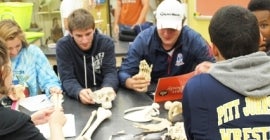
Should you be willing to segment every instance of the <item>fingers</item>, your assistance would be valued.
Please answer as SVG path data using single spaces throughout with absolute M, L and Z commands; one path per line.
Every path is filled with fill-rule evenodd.
M 137 91 L 139 92 L 143 92 L 147 91 L 147 89 L 149 85 L 149 83 L 148 82 L 138 83 L 140 82 L 133 84 L 133 88 Z
M 207 61 L 203 62 L 196 66 L 195 70 L 195 74 L 206 73 L 208 72 L 212 65 L 212 62 L 208 62 Z
M 131 79 L 130 84 L 131 82 L 131 88 L 136 91 L 139 92 L 146 92 L 148 88 L 149 84 L 150 86 L 150 81 L 145 79 L 146 78 L 140 75 L 134 75 Z
M 135 88 L 134 90 L 140 93 L 148 92 L 147 91 L 148 87 L 144 87 L 142 88 Z
M 51 87 L 50 89 L 50 93 L 53 94 L 62 94 L 62 90 L 58 87 Z
M 81 90 L 79 95 L 80 101 L 84 104 L 94 104 L 95 103 L 91 97 L 90 94 L 93 92 L 89 89 L 84 89 L 82 90 Z
M 40 111 L 43 111 L 46 115 L 50 115 L 51 114 L 55 111 L 54 108 L 47 108 L 43 110 Z

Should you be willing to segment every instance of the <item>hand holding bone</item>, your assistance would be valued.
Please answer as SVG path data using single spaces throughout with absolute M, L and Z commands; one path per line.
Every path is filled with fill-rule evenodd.
M 149 66 L 147 62 L 145 61 L 147 60 L 142 60 L 141 62 L 140 60 L 139 71 L 138 75 L 140 75 L 144 76 L 146 80 L 151 81 L 151 75 L 152 69 L 152 65 Z
M 126 87 L 127 87 L 134 90 L 138 92 L 146 92 L 148 88 L 149 84 L 150 85 L 151 80 L 152 64 L 150 67 L 148 64 L 146 61 L 147 60 L 142 60 L 141 62 L 140 60 L 139 71 L 139 72 L 130 78 L 127 79 L 125 85 L 126 83 Z

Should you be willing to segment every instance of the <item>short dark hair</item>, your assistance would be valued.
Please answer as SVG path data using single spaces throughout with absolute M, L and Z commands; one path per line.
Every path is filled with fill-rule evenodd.
M 248 5 L 248 9 L 251 11 L 266 10 L 270 10 L 270 0 L 250 0 L 249 4 Z
M 222 55 L 226 60 L 231 58 L 249 54 L 258 51 L 259 45 L 260 36 L 258 23 L 256 18 L 254 14 L 247 9 L 246 8 L 234 5 L 228 5 L 230 6 L 225 6 L 219 9 L 213 16 L 210 22 L 209 28 L 209 32 L 210 38 L 213 44 L 216 45 Z

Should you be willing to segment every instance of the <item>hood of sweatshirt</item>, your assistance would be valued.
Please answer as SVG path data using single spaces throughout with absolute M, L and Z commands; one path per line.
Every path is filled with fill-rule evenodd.
M 270 95 L 270 56 L 267 56 L 267 54 L 263 52 L 257 52 L 247 55 L 238 57 L 215 63 L 209 70 L 209 74 L 213 76 L 213 77 L 224 85 L 244 96 L 259 97 Z

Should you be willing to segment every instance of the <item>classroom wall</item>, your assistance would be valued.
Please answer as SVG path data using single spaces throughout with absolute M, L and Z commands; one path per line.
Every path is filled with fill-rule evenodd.
M 227 0 L 219 1 L 213 0 L 186 0 L 186 3 L 188 3 L 188 25 L 200 33 L 201 33 L 204 38 L 210 42 L 210 38 L 208 32 L 208 28 L 210 21 L 211 17 L 215 12 L 217 10 L 221 7 L 227 5 L 234 4 L 232 5 L 237 5 L 245 7 L 249 4 L 247 3 L 251 0 Z M 195 7 L 196 2 L 197 1 L 197 4 L 199 4 L 198 11 L 196 11 L 196 5 Z
M 199 19 L 195 17 L 197 16 L 194 16 L 194 13 L 196 13 L 195 8 L 195 0 L 188 0 L 187 2 L 188 6 L 187 4 L 188 10 L 188 25 L 192 28 L 198 32 L 202 34 L 202 35 L 206 40 L 210 42 L 210 40 L 208 32 L 208 28 L 210 20 L 211 19 Z

